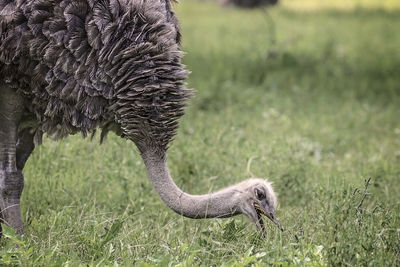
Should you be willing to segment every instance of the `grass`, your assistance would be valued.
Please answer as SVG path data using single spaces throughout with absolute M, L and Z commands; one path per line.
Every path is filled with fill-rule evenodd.
M 353 10 L 358 8 L 375 9 L 383 9 L 388 11 L 400 9 L 400 3 L 396 0 L 350 0 L 352 1 L 344 0 L 333 0 L 329 1 L 319 0 L 281 0 L 281 5 L 291 9 L 302 10 L 321 10 L 329 8 L 332 8 L 344 10 Z
M 301 266 L 350 265 L 391 266 L 400 265 L 400 58 L 399 37 L 400 17 L 398 12 L 372 9 L 303 11 L 299 12 L 279 6 L 265 13 L 255 10 L 220 9 L 215 3 L 182 1 L 176 8 L 182 24 L 185 62 L 192 73 L 188 84 L 198 91 L 180 124 L 179 132 L 169 151 L 169 164 L 176 183 L 190 193 L 209 192 L 249 177 L 248 162 L 252 174 L 272 180 L 279 195 L 278 218 L 288 230 L 282 233 L 268 222 L 268 238 L 261 239 L 252 224 L 244 216 L 218 220 L 190 220 L 176 215 L 162 203 L 146 176 L 144 166 L 134 145 L 113 135 L 102 145 L 74 136 L 59 142 L 46 141 L 35 150 L 25 169 L 26 178 L 22 204 L 26 234 L 22 239 L 7 228 L 0 252 L 0 265 L 79 266 L 125 265 L 193 266 L 241 266 L 258 265 Z

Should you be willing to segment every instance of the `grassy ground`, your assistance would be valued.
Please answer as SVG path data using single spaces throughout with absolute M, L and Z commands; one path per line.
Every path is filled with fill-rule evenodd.
M 400 264 L 400 38 L 400 14 L 395 11 L 372 10 L 297 12 L 280 7 L 272 9 L 268 13 L 219 8 L 216 4 L 183 1 L 177 7 L 183 30 L 183 47 L 186 52 L 185 62 L 193 73 L 189 80 L 190 87 L 197 88 L 197 93 L 181 122 L 180 130 L 170 149 L 169 163 L 174 179 L 183 189 L 192 193 L 208 192 L 239 181 L 250 176 L 247 166 L 251 160 L 250 171 L 256 176 L 265 177 L 273 181 L 280 200 L 277 216 L 289 231 L 281 232 L 268 222 L 268 237 L 263 241 L 249 221 L 241 216 L 232 219 L 210 220 L 189 220 L 174 214 L 160 200 L 146 176 L 143 164 L 133 144 L 111 135 L 103 146 L 75 136 L 57 143 L 45 140 L 44 145 L 36 149 L 25 170 L 26 183 L 22 202 L 26 233 L 23 239 L 17 237 L 7 228 L 0 252 L 0 264 L 43 265 L 97 265 L 114 264 L 169 265 L 240 266 L 272 264 L 283 266 L 304 265 L 310 266 L 347 265 L 393 266 Z
M 324 0 L 280 0 L 280 4 L 287 8 L 299 10 L 320 10 L 330 8 L 345 10 L 351 10 L 359 8 L 372 9 L 383 9 L 389 11 L 396 10 L 400 10 L 400 5 L 399 1 L 395 0 L 332 0 L 328 1 Z

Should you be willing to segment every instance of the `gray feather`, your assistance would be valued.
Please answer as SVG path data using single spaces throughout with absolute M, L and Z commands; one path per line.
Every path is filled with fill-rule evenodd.
M 178 23 L 168 0 L 152 0 L 136 1 L 114 0 L 87 1 L 81 0 L 23 0 L 17 1 L 1 0 L 0 5 L 0 79 L 16 90 L 20 90 L 26 99 L 27 109 L 35 116 L 35 141 L 40 143 L 43 132 L 55 138 L 60 138 L 79 132 L 84 136 L 95 133 L 96 128 L 102 128 L 101 140 L 111 130 L 134 141 L 141 150 L 150 146 L 158 150 L 166 150 L 178 127 L 177 120 L 182 116 L 185 104 L 192 92 L 185 88 L 186 71 L 181 63 L 182 54 L 179 44 L 180 36 Z

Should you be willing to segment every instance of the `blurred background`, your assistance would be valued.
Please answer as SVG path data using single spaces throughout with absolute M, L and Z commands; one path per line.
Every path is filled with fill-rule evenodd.
M 215 220 L 189 220 L 176 215 L 162 203 L 148 179 L 141 159 L 134 145 L 113 135 L 100 147 L 96 139 L 91 143 L 77 135 L 56 143 L 46 139 L 29 160 L 25 173 L 26 179 L 22 205 L 26 226 L 26 238 L 23 245 L 8 247 L 9 251 L 18 251 L 9 261 L 18 263 L 44 265 L 67 261 L 71 264 L 125 264 L 140 263 L 153 265 L 258 266 L 272 265 L 287 266 L 359 266 L 395 266 L 400 264 L 400 0 L 263 0 L 201 1 L 183 0 L 174 6 L 182 26 L 184 61 L 191 73 L 187 85 L 197 91 L 180 122 L 179 131 L 169 150 L 169 165 L 175 181 L 184 190 L 194 194 L 210 192 L 253 176 L 266 178 L 273 182 L 279 199 L 277 216 L 287 230 L 282 233 L 267 222 L 268 237 L 263 241 L 248 220 L 242 216 L 233 219 Z

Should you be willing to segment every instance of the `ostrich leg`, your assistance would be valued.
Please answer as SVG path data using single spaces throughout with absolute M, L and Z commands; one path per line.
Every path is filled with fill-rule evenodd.
M 2 218 L 2 222 L 14 228 L 19 234 L 23 234 L 23 228 L 20 211 L 20 199 L 22 192 L 24 183 L 23 178 L 22 171 L 17 168 L 17 152 L 18 130 L 18 124 L 21 118 L 23 107 L 23 102 L 20 96 L 14 90 L 3 84 L 4 85 L 0 85 L 0 206 Z
M 27 160 L 34 149 L 35 148 L 33 140 L 35 134 L 31 132 L 31 129 L 25 129 L 19 132 L 18 133 L 18 138 L 16 148 L 16 163 L 18 171 L 22 171 L 24 167 Z

